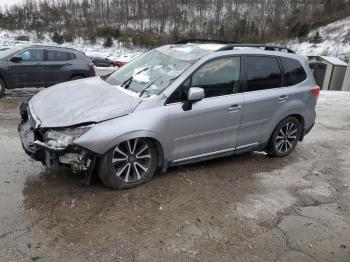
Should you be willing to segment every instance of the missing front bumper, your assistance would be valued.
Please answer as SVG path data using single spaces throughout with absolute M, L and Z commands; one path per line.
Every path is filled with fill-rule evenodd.
M 56 146 L 51 143 L 52 141 L 47 142 L 39 141 L 43 139 L 40 133 L 32 128 L 28 121 L 25 122 L 23 121 L 18 128 L 22 144 L 24 150 L 31 158 L 40 162 L 47 167 L 54 167 L 63 166 L 70 167 L 74 173 L 89 173 L 89 171 L 93 169 L 96 161 L 96 156 L 92 153 L 76 145 L 72 144 L 65 147 Z

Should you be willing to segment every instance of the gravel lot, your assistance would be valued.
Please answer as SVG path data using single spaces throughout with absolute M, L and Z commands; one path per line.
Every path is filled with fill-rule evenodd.
M 66 170 L 47 170 L 37 163 L 30 160 L 23 152 L 16 129 L 18 122 L 18 106 L 21 100 L 33 93 L 35 89 L 9 91 L 0 101 L 0 261 L 280 261 L 350 261 L 350 96 L 327 93 L 322 94 L 319 102 L 317 123 L 315 127 L 292 155 L 283 159 L 270 158 L 260 153 L 232 157 L 171 169 L 165 174 L 156 176 L 149 184 L 133 189 L 121 192 L 109 190 L 98 182 L 89 187 L 81 186 L 79 177 Z

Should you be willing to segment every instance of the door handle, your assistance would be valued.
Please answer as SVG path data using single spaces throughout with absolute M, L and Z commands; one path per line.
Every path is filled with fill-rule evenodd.
M 287 102 L 285 101 L 289 98 L 288 97 L 287 95 L 283 95 L 281 96 L 277 99 L 281 102 Z
M 236 112 L 240 110 L 242 107 L 241 105 L 235 104 L 237 105 L 233 105 L 228 108 L 228 111 L 232 112 Z

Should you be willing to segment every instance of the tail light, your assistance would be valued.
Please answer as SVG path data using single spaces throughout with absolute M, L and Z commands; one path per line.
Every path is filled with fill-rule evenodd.
M 311 92 L 314 97 L 318 97 L 320 93 L 320 87 L 318 86 L 313 87 L 311 88 Z
M 119 68 L 125 65 L 127 63 L 125 62 L 120 61 L 116 61 L 114 62 L 115 66 L 119 67 Z
M 91 70 L 95 70 L 95 64 L 93 63 L 89 63 L 89 66 Z

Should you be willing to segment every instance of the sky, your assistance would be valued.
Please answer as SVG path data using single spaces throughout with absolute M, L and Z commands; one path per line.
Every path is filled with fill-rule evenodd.
M 0 0 L 0 6 L 3 6 L 7 4 L 8 5 L 10 5 L 16 3 L 21 2 L 21 0 Z

